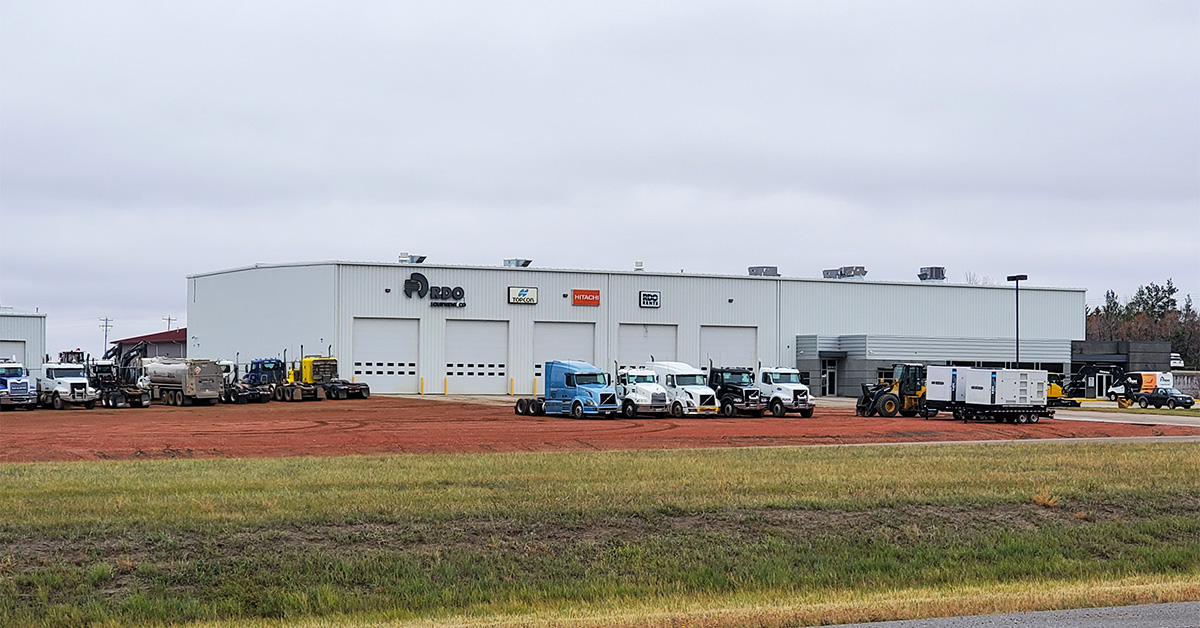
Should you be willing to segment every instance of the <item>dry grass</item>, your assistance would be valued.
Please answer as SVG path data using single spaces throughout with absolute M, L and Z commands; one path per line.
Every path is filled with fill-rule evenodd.
M 1061 609 L 1191 601 L 1200 600 L 1200 575 L 1179 578 L 1138 577 L 1115 581 L 1051 582 L 1030 582 L 949 589 L 909 589 L 869 592 L 846 591 L 766 596 L 734 596 L 704 600 L 671 598 L 633 603 L 593 605 L 529 612 L 516 611 L 510 615 L 485 617 L 457 615 L 437 619 L 405 620 L 376 616 L 337 616 L 288 621 L 269 620 L 195 623 L 191 628 L 229 628 L 234 625 L 255 628 L 444 628 L 450 626 L 489 628 L 734 628 L 747 627 L 769 628 L 976 615 Z
M 1031 499 L 1037 505 L 1047 508 L 1054 508 L 1060 504 L 1060 499 L 1056 496 L 1052 496 L 1048 487 L 1044 487 L 1040 492 L 1032 496 Z

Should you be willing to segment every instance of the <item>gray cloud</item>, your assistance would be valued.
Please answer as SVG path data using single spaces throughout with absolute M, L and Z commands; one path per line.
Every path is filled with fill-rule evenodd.
M 888 3 L 875 2 L 445 3 L 7 3 L 0 7 L 0 298 L 8 305 L 44 308 L 54 318 L 121 308 L 154 331 L 158 317 L 183 311 L 184 274 L 261 262 L 333 258 L 387 261 L 401 250 L 422 251 L 441 263 L 493 264 L 518 254 L 550 267 L 626 268 L 638 258 L 654 269 L 739 273 L 749 264 L 778 263 L 788 275 L 813 276 L 836 264 L 867 264 L 874 279 L 912 279 L 918 265 L 946 264 L 952 277 L 1028 272 L 1037 284 L 1087 286 L 1094 296 L 1172 277 L 1184 290 L 1200 294 L 1200 5 L 1193 2 Z M 16 227 L 24 217 L 56 228 L 24 231 Z M 124 289 L 132 273 L 145 288 Z

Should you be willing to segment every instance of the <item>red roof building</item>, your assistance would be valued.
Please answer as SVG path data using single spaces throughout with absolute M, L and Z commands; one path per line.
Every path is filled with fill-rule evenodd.
M 182 358 L 186 356 L 187 327 L 111 341 L 111 344 L 120 346 L 119 354 L 123 354 L 139 342 L 145 341 L 147 345 L 146 357 L 169 357 Z

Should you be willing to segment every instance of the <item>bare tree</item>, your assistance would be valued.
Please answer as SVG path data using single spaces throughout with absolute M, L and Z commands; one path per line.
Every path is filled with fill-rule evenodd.
M 997 285 L 996 282 L 987 276 L 982 276 L 978 275 L 972 271 L 967 271 L 964 273 L 965 281 L 968 285 L 975 285 L 990 286 Z

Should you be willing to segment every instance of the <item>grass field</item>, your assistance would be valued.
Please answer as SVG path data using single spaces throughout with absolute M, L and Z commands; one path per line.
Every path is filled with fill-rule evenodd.
M 1134 414 L 1160 416 L 1165 418 L 1180 417 L 1200 418 L 1200 407 L 1193 406 L 1192 408 L 1179 408 L 1172 410 L 1164 408 L 1160 409 L 1156 409 L 1152 407 L 1143 409 L 1135 405 L 1129 408 L 1119 408 L 1115 406 L 1103 406 L 1095 407 L 1090 405 L 1080 409 L 1091 412 L 1125 413 Z M 1079 409 L 1081 408 L 1066 408 L 1067 411 Z
M 116 625 L 197 622 L 203 625 L 362 625 L 765 626 L 1142 602 L 1200 599 L 1200 445 L 1189 443 L 1132 444 L 1042 444 L 699 450 L 676 451 L 12 464 L 0 468 L 0 626 Z

